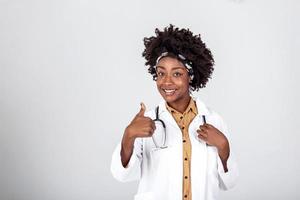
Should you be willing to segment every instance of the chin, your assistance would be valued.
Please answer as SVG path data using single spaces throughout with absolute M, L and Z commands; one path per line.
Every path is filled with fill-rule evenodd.
M 164 100 L 168 103 L 172 103 L 178 101 L 179 98 L 176 96 L 163 96 Z

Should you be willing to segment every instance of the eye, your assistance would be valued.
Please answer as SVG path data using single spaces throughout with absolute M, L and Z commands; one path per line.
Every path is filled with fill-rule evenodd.
M 182 76 L 182 73 L 178 72 L 176 72 L 172 75 L 174 75 L 174 77 L 178 77 Z
M 160 77 L 164 76 L 164 72 L 158 71 L 157 74 L 158 77 Z

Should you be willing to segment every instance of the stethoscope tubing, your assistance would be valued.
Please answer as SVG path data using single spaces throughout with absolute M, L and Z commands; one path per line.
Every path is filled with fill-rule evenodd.
M 163 120 L 159 119 L 159 106 L 157 106 L 155 110 L 156 114 L 156 118 L 152 121 L 156 122 L 157 121 L 161 123 L 164 129 L 164 139 L 163 146 L 159 147 L 154 138 L 153 137 L 152 135 L 152 139 L 156 147 L 163 149 L 163 148 L 167 148 L 166 144 L 165 146 L 167 138 L 166 130 L 166 126 Z M 205 115 L 202 115 L 203 124 L 207 123 L 206 122 L 206 118 Z

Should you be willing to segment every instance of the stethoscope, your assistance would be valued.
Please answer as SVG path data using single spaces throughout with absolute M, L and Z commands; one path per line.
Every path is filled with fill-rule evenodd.
M 157 149 L 164 149 L 168 147 L 166 144 L 167 136 L 166 130 L 166 126 L 164 122 L 164 121 L 159 118 L 159 106 L 157 106 L 155 110 L 156 116 L 156 117 L 153 121 L 153 122 L 158 123 L 160 123 L 162 126 L 164 130 L 163 132 L 164 136 L 163 137 L 163 141 L 162 146 L 159 146 L 153 136 L 152 137 L 153 142 L 155 145 Z M 202 119 L 204 124 L 206 123 L 206 119 L 205 115 L 202 115 Z

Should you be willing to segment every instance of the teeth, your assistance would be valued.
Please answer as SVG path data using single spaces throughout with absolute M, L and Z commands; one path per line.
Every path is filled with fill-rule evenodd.
M 175 90 L 176 89 L 170 90 L 168 90 L 164 89 L 165 92 L 170 93 L 174 92 Z

